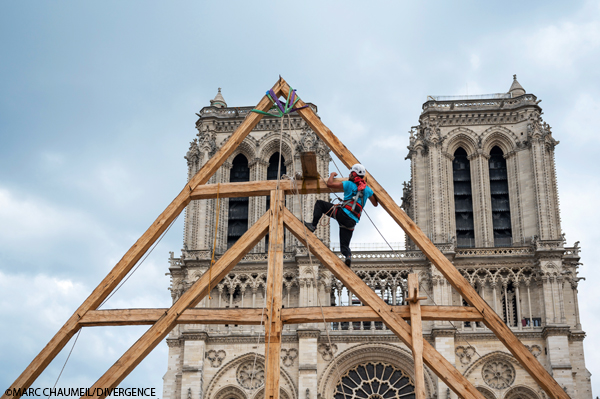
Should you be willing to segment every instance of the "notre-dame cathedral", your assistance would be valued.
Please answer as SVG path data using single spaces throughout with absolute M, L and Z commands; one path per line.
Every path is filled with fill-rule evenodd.
M 418 124 L 411 129 L 407 156 L 411 165 L 411 181 L 404 183 L 403 197 L 396 200 L 498 314 L 573 399 L 591 399 L 590 374 L 585 365 L 582 328 L 578 308 L 579 242 L 568 246 L 561 225 L 554 155 L 555 141 L 549 125 L 541 119 L 540 99 L 524 90 L 515 77 L 508 92 L 481 96 L 427 97 Z M 412 352 L 381 322 L 328 323 L 329 340 L 323 323 L 284 326 L 281 356 L 281 397 L 287 399 L 369 399 L 414 398 Z M 163 391 L 164 399 L 261 399 L 264 395 L 264 335 L 263 326 L 223 325 L 178 325 L 167 338 L 169 353 Z M 546 399 L 545 393 L 482 322 L 425 321 L 423 336 L 489 399 Z M 234 243 L 269 207 L 269 197 L 220 199 L 191 201 L 186 210 L 183 248 L 180 257 L 170 256 L 171 295 L 174 302 L 209 267 L 214 244 L 217 256 Z M 208 183 L 277 179 L 280 156 L 282 175 L 293 176 L 300 171 L 300 153 L 315 151 L 320 175 L 327 176 L 331 159 L 328 149 L 296 113 L 283 119 L 264 117 Z M 353 243 L 352 269 L 389 304 L 403 305 L 406 297 L 406 277 L 410 271 L 419 273 L 426 305 L 467 305 L 462 298 L 409 240 L 402 249 L 377 250 L 375 246 Z M 320 306 L 360 306 L 361 302 L 325 269 L 312 260 L 291 234 L 285 236 L 283 303 L 285 307 Z M 201 302 L 197 307 L 264 308 L 268 235 Z M 197 134 L 185 156 L 189 180 L 235 130 L 253 107 L 229 107 L 220 92 L 198 113 Z M 286 197 L 286 206 L 295 214 L 310 220 L 315 199 L 329 200 L 329 193 Z M 457 397 L 426 367 L 425 380 L 428 398 L 448 399 Z M 329 225 L 320 225 L 315 234 L 335 251 L 340 249 L 330 241 Z

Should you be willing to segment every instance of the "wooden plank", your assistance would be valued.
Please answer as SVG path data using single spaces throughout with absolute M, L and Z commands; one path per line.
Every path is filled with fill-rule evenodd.
M 408 291 L 412 295 L 408 299 L 410 310 L 411 329 L 412 341 L 412 348 L 414 363 L 415 379 L 414 377 L 415 387 L 415 399 L 425 399 L 426 395 L 424 377 L 423 354 L 423 343 L 422 328 L 421 311 L 420 298 L 418 297 L 419 287 L 417 274 L 413 273 L 408 275 Z
M 269 222 L 270 212 L 266 212 L 228 251 L 212 266 L 212 273 L 205 273 L 185 292 L 181 296 L 165 314 L 136 341 L 114 365 L 96 382 L 90 390 L 104 388 L 112 388 L 117 386 L 145 357 L 155 347 L 164 339 L 176 324 L 178 318 L 186 309 L 196 306 L 208 292 L 209 283 L 213 287 L 225 277 L 233 268 L 267 233 Z M 102 399 L 106 396 L 99 396 L 98 399 Z
M 250 325 L 261 325 L 261 320 L 265 320 L 267 316 L 261 316 L 264 310 L 257 308 L 237 308 L 233 309 L 213 308 L 196 308 L 192 309 L 186 309 L 177 319 L 177 324 L 227 324 Z M 79 324 L 86 327 L 97 326 L 143 325 L 152 325 L 169 310 L 166 308 L 158 309 L 154 308 L 150 309 L 123 309 L 97 310 L 89 311 L 79 320 Z
M 276 189 L 277 184 L 277 180 L 268 180 L 266 181 L 254 181 L 248 182 L 230 183 L 203 185 L 196 188 L 191 194 L 191 199 L 194 200 L 216 198 L 218 193 L 221 198 L 243 197 L 262 196 L 270 195 L 271 191 Z M 321 180 L 318 186 L 316 180 L 307 180 L 303 182 L 299 181 L 296 182 L 298 190 L 306 190 L 306 194 L 313 194 L 318 193 L 318 187 L 323 191 L 326 185 L 326 180 Z M 280 180 L 280 188 L 287 194 L 294 194 L 296 189 L 292 181 L 288 180 Z M 325 189 L 329 192 L 343 192 L 343 189 Z M 335 182 L 341 182 L 348 179 L 336 178 Z
M 80 328 L 78 321 L 87 311 L 96 309 L 108 296 L 139 260 L 188 204 L 190 200 L 190 193 L 198 186 L 207 182 L 217 170 L 241 143 L 248 134 L 258 123 L 263 116 L 256 113 L 249 113 L 248 115 L 228 140 L 188 183 L 175 199 L 168 206 L 129 250 L 61 328 L 57 333 L 12 384 L 10 388 L 28 388 Z M 256 108 L 265 111 L 271 107 L 271 102 L 267 96 L 263 96 Z M 284 82 L 281 78 L 273 87 L 274 92 L 279 95 Z M 4 392 L 1 399 L 9 399 Z M 10 397 L 12 399 L 18 399 L 20 395 Z
M 435 246 L 422 231 L 395 202 L 371 174 L 367 172 L 368 185 L 372 188 L 379 202 L 382 206 L 437 268 L 466 301 L 484 315 L 485 323 L 534 379 L 552 399 L 569 399 L 569 395 L 564 391 L 548 372 L 520 341 L 503 321 L 440 251 Z M 343 163 L 348 168 L 359 161 L 344 145 L 324 124 L 311 108 L 307 107 L 297 111 L 311 128 Z M 281 89 L 285 97 L 291 88 L 285 82 Z M 296 105 L 300 107 L 306 104 L 300 99 Z
M 332 252 L 312 233 L 305 233 L 302 223 L 286 208 L 284 215 L 284 224 L 300 242 L 308 246 L 310 250 L 320 261 L 326 267 L 351 291 L 358 297 L 361 302 L 371 307 L 381 317 L 383 321 L 408 347 L 412 349 L 412 339 L 410 328 L 406 322 L 391 310 L 391 306 L 387 304 L 372 290 L 339 258 Z M 440 379 L 462 398 L 469 399 L 484 399 L 483 395 L 455 368 L 438 352 L 427 342 L 427 341 L 423 340 L 423 357 L 425 362 L 436 374 Z
M 476 309 L 471 307 L 449 306 L 421 306 L 422 314 L 422 320 L 432 321 L 433 320 L 468 321 L 482 321 L 483 318 Z M 367 306 L 342 306 L 340 307 L 323 307 L 323 312 L 327 322 L 376 321 L 382 321 L 381 317 L 372 309 Z M 282 320 L 284 324 L 321 323 L 323 319 L 320 308 L 316 307 L 305 307 L 303 308 L 286 308 L 282 309 Z M 391 306 L 391 312 L 404 319 L 410 319 L 410 311 L 409 306 L 403 305 Z
M 301 165 L 304 179 L 316 179 L 320 177 L 318 171 L 317 167 L 316 154 L 315 152 L 301 152 Z
M 233 309 L 213 308 L 195 308 L 186 310 L 177 318 L 177 324 L 223 324 L 256 325 L 265 324 L 266 316 L 261 308 L 237 308 Z M 79 324 L 85 327 L 106 326 L 141 325 L 152 325 L 163 315 L 167 312 L 169 308 L 146 308 L 142 309 L 126 309 L 90 310 L 79 320 Z M 422 320 L 483 321 L 482 317 L 477 310 L 471 307 L 451 306 L 421 306 L 422 314 Z M 342 307 L 323 307 L 323 312 L 328 322 L 370 321 L 382 321 L 381 317 L 368 306 L 346 306 Z M 281 310 L 281 321 L 285 324 L 320 323 L 323 318 L 319 307 L 305 307 L 301 308 L 285 308 Z M 408 305 L 391 306 L 391 311 L 404 319 L 410 319 L 410 310 Z
M 281 318 L 283 279 L 283 248 L 284 238 L 283 215 L 284 193 L 280 191 L 271 191 L 271 222 L 269 234 L 269 247 L 266 298 L 267 322 L 265 326 L 265 399 L 279 399 L 280 385 L 280 363 L 282 323 Z

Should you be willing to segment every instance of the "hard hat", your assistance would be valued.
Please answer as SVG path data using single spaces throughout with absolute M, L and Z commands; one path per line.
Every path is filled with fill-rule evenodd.
M 366 170 L 364 166 L 360 164 L 356 164 L 352 166 L 351 171 L 351 172 L 355 172 L 358 176 L 363 177 L 366 175 Z

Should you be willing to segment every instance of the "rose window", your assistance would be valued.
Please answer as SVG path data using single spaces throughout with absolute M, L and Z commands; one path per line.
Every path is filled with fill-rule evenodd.
M 258 362 L 251 361 L 241 364 L 238 369 L 236 374 L 238 383 L 243 387 L 247 389 L 253 389 L 258 388 L 264 385 L 265 377 L 264 366 Z
M 486 384 L 495 389 L 503 389 L 509 387 L 514 382 L 515 376 L 515 368 L 509 363 L 502 360 L 498 360 L 494 361 L 490 361 L 486 363 L 482 370 L 482 376 Z
M 334 394 L 335 399 L 353 399 L 357 398 L 370 399 L 383 399 L 400 398 L 415 399 L 414 383 L 408 375 L 403 371 L 389 364 L 368 362 L 354 367 L 347 371 L 341 378 L 341 383 L 337 384 Z

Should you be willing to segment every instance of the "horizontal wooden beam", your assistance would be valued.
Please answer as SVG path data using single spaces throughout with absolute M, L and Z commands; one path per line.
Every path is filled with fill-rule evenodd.
M 382 321 L 382 317 L 369 306 L 343 306 L 341 307 L 323 307 L 323 314 L 321 312 L 320 308 L 316 307 L 290 308 L 282 309 L 282 321 L 286 324 L 313 323 L 323 322 L 323 315 L 324 314 L 326 322 L 335 322 Z M 422 306 L 422 320 L 471 321 L 483 321 L 483 316 L 475 309 L 470 307 L 450 306 Z M 404 319 L 410 319 L 410 313 L 409 306 L 403 305 L 401 306 L 391 306 L 391 312 Z
M 374 310 L 367 306 L 344 306 L 340 307 L 323 307 L 323 313 L 319 307 L 283 308 L 281 314 L 283 324 L 322 323 L 324 313 L 327 322 L 383 321 L 382 319 Z M 261 325 L 261 315 L 264 324 L 266 316 L 261 308 L 238 308 L 234 309 L 212 308 L 194 308 L 184 310 L 177 320 L 177 324 L 218 324 Z M 117 309 L 88 311 L 79 321 L 79 325 L 88 327 L 95 326 L 146 325 L 152 325 L 167 312 L 168 308 L 148 308 L 146 309 Z M 471 321 L 484 321 L 482 317 L 475 308 L 455 306 L 422 306 L 422 320 Z M 391 306 L 392 312 L 405 319 L 410 319 L 409 305 Z
M 258 181 L 231 183 L 211 184 L 198 186 L 191 194 L 191 199 L 194 200 L 217 198 L 217 192 L 220 198 L 263 196 L 270 195 L 270 191 L 277 190 L 277 180 L 267 180 L 265 181 Z M 326 185 L 326 180 L 320 179 L 319 181 L 315 180 L 296 181 L 296 187 L 291 180 L 280 180 L 280 188 L 287 194 L 294 194 L 296 189 L 300 192 L 306 194 L 313 194 L 323 192 L 329 193 L 332 192 L 344 192 L 340 189 L 329 189 Z M 336 182 L 341 182 L 347 179 L 336 178 Z
M 232 309 L 194 308 L 184 310 L 182 314 L 177 318 L 177 324 L 227 324 L 250 325 L 261 325 L 261 319 L 262 309 L 258 308 Z M 167 308 L 155 309 L 122 309 L 89 311 L 79 320 L 79 324 L 83 326 L 108 326 L 131 325 L 152 325 L 167 312 Z M 266 319 L 265 315 L 262 319 Z

